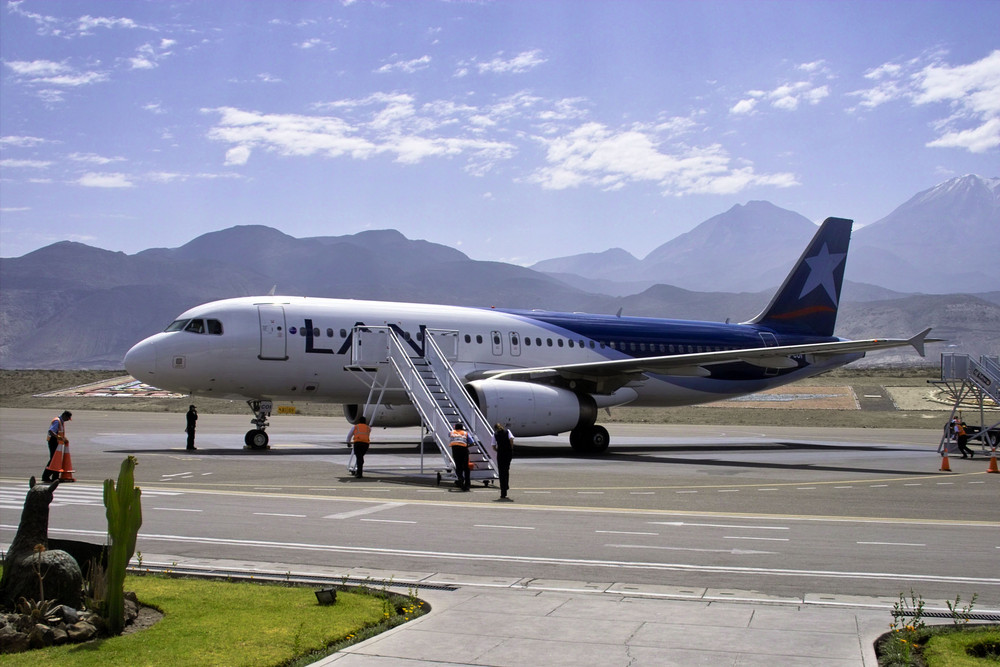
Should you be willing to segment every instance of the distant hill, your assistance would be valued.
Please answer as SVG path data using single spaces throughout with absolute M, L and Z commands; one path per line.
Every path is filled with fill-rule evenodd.
M 17 258 L 0 258 L 0 367 L 7 369 L 119 369 L 130 345 L 158 331 L 185 309 L 212 300 L 274 292 L 280 294 L 610 313 L 669 318 L 746 321 L 762 310 L 816 228 L 804 217 L 763 202 L 749 202 L 710 219 L 691 232 L 658 247 L 641 261 L 620 249 L 543 263 L 562 272 L 548 273 L 503 263 L 474 261 L 451 247 L 408 238 L 394 230 L 367 231 L 351 235 L 298 239 L 264 226 L 239 226 L 205 234 L 180 247 L 151 249 L 132 255 L 62 241 Z M 995 212 L 987 200 L 997 192 L 996 180 L 965 177 L 920 194 L 903 211 L 855 233 L 837 330 L 844 337 L 908 336 L 929 325 L 953 347 L 938 346 L 930 351 L 932 361 L 941 350 L 1000 355 L 1000 295 L 995 278 L 995 258 L 1000 255 Z M 978 243 L 964 246 L 977 258 L 993 253 L 993 283 L 976 276 L 961 284 L 967 293 L 915 295 L 895 282 L 858 282 L 872 263 L 886 265 L 889 251 L 879 246 L 895 234 L 929 237 L 926 225 L 940 224 L 942 201 L 962 202 L 966 236 L 979 235 Z M 921 254 L 925 275 L 976 272 L 981 262 L 935 262 Z M 881 354 L 861 363 L 917 360 L 913 354 Z M 898 258 L 897 271 L 921 271 L 919 264 Z M 919 243 L 900 244 L 917 258 Z M 939 217 L 916 215 L 931 205 Z

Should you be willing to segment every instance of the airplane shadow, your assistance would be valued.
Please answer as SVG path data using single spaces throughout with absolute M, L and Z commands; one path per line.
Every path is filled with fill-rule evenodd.
M 854 445 L 822 445 L 796 442 L 750 443 L 733 442 L 713 445 L 709 449 L 704 445 L 647 445 L 610 447 L 603 455 L 595 457 L 577 453 L 561 445 L 515 445 L 513 461 L 539 459 L 573 459 L 654 465 L 693 465 L 735 469 L 763 469 L 910 476 L 914 471 L 869 467 L 752 461 L 723 457 L 742 453 L 765 452 L 827 451 L 834 452 L 877 452 L 912 451 L 905 447 Z M 328 447 L 278 447 L 266 450 L 254 450 L 239 448 L 200 448 L 192 452 L 182 448 L 140 449 L 135 448 L 104 450 L 108 453 L 129 455 L 156 454 L 216 457 L 278 457 L 348 455 L 351 450 L 339 443 Z M 387 446 L 381 443 L 374 445 L 368 455 L 374 476 L 379 455 L 419 456 L 419 445 L 411 442 Z M 380 474 L 379 480 L 402 484 L 413 483 L 426 484 L 427 478 L 392 474 L 389 480 Z M 425 448 L 424 455 L 436 462 L 438 455 L 436 450 Z M 701 455 L 679 457 L 663 456 L 671 453 Z M 342 481 L 360 482 L 352 477 L 344 477 Z
M 871 468 L 852 466 L 821 465 L 810 463 L 783 463 L 771 461 L 766 462 L 725 459 L 711 456 L 704 445 L 691 445 L 611 447 L 599 457 L 594 457 L 567 451 L 560 447 L 518 445 L 514 451 L 514 464 L 519 459 L 550 458 L 557 457 L 648 464 L 674 464 L 708 466 L 724 468 L 786 470 L 796 470 L 816 472 L 838 472 L 909 476 L 914 475 L 913 471 L 883 468 Z M 819 445 L 811 443 L 776 442 L 772 443 L 730 443 L 712 446 L 710 454 L 779 451 L 789 452 L 811 450 L 816 451 L 871 452 L 911 451 L 905 447 L 882 447 L 859 445 Z M 702 454 L 706 456 L 677 458 L 646 455 L 639 452 L 663 454 L 665 452 Z

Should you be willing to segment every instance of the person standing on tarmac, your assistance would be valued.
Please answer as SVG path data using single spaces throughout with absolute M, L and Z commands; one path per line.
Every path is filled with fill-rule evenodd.
M 355 472 L 351 474 L 357 478 L 363 478 L 364 457 L 368 450 L 370 445 L 370 428 L 365 417 L 361 416 L 348 434 L 347 440 L 352 446 L 355 458 Z
M 497 461 L 499 480 L 501 493 L 500 500 L 510 500 L 507 495 L 509 488 L 509 470 L 512 457 L 513 436 L 510 431 L 498 422 L 494 427 L 494 441 L 493 448 L 497 455 Z
M 72 417 L 72 413 L 68 410 L 62 412 L 59 416 L 52 420 L 47 433 L 47 442 L 50 455 L 47 466 L 51 465 L 53 459 L 60 444 L 69 443 L 65 435 L 65 422 L 70 421 Z M 51 482 L 58 479 L 58 472 L 50 470 L 46 467 L 42 475 L 42 482 Z
M 967 426 L 959 414 L 953 421 L 953 430 L 957 445 L 963 459 L 969 457 L 974 458 L 974 453 L 967 445 L 968 439 Z
M 187 439 L 186 450 L 195 450 L 195 434 L 196 424 L 198 417 L 195 405 L 190 405 L 186 415 L 186 426 L 185 431 L 187 434 Z
M 453 461 L 455 465 L 456 481 L 456 485 L 463 491 L 470 491 L 471 485 L 471 476 L 469 466 L 469 456 L 468 449 L 472 441 L 469 434 L 465 431 L 462 422 L 457 422 L 450 434 L 450 443 Z

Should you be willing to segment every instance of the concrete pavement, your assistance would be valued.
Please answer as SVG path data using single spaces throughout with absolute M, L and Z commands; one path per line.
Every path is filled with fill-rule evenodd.
M 187 571 L 239 571 L 260 581 L 270 576 L 283 581 L 289 576 L 353 583 L 367 581 L 369 586 L 405 594 L 413 593 L 431 605 L 430 613 L 316 662 L 313 667 L 391 667 L 413 665 L 473 665 L 480 666 L 565 665 L 636 666 L 703 665 L 753 665 L 875 667 L 874 639 L 890 629 L 892 607 L 897 599 L 824 596 L 781 598 L 748 591 L 689 588 L 677 586 L 458 576 L 426 572 L 390 572 L 368 569 L 195 559 L 173 556 L 145 555 L 143 564 Z M 946 608 L 943 602 L 927 601 L 927 609 Z

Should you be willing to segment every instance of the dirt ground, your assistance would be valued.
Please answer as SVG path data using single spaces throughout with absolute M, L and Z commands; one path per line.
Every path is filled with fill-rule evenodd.
M 929 382 L 940 378 L 938 367 L 881 369 L 842 369 L 798 383 L 736 401 L 726 401 L 700 406 L 665 408 L 614 408 L 600 415 L 601 423 L 649 423 L 747 425 L 813 425 L 821 427 L 908 428 L 940 429 L 951 413 L 952 403 L 938 385 Z M 124 371 L 20 371 L 0 370 L 0 407 L 83 410 L 167 412 L 184 413 L 192 400 L 184 396 L 86 396 L 84 391 L 63 392 L 58 396 L 39 395 L 124 377 Z M 198 410 L 204 414 L 250 414 L 245 402 L 197 398 Z M 342 416 L 342 407 L 335 404 L 295 403 L 296 413 L 313 416 Z M 975 414 L 978 422 L 978 410 L 966 405 L 964 409 L 967 420 Z M 987 413 L 987 420 L 1000 421 L 1000 411 Z M 874 406 L 864 399 L 884 397 Z

